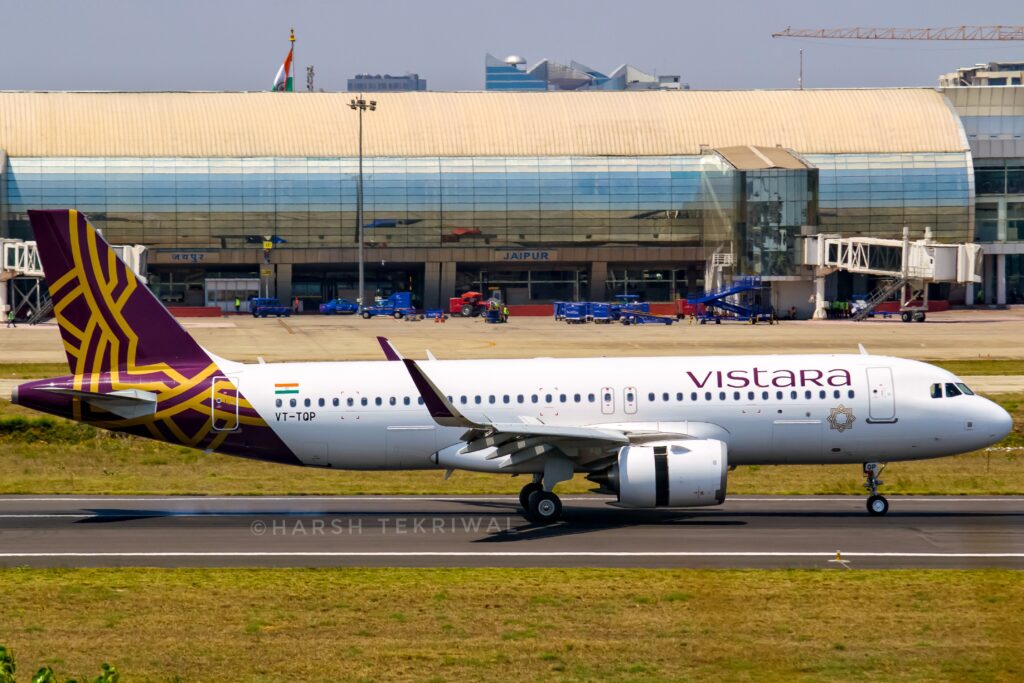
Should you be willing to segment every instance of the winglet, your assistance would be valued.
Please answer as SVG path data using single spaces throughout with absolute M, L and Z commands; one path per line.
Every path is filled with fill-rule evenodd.
M 376 338 L 383 351 L 387 361 L 399 361 L 403 359 L 401 355 L 394 347 L 386 337 L 378 336 Z
M 858 347 L 861 355 L 870 355 L 862 343 L 858 343 Z
M 442 426 L 474 428 L 482 428 L 483 426 L 472 421 L 465 417 L 450 403 L 446 397 L 426 375 L 412 359 L 402 359 L 431 416 L 437 424 Z

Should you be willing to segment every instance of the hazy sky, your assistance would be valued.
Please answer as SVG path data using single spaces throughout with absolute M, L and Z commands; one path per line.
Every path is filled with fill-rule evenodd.
M 0 90 L 267 90 L 288 48 L 288 28 L 296 29 L 297 86 L 305 87 L 305 66 L 315 64 L 317 89 L 342 90 L 351 74 L 419 72 L 432 90 L 482 90 L 485 53 L 522 55 L 531 65 L 542 58 L 579 61 L 606 72 L 625 62 L 662 74 L 679 74 L 696 89 L 780 88 L 796 86 L 799 48 L 805 49 L 805 82 L 808 87 L 937 85 L 937 75 L 975 62 L 1024 60 L 1024 43 L 981 42 L 975 43 L 771 39 L 770 32 L 786 27 L 915 26 L 1024 23 L 1021 0 L 990 0 L 976 5 L 959 0 L 815 0 L 708 0 L 701 2 L 662 0 L 505 0 L 365 0 L 361 2 L 296 0 L 0 0 L 0 20 L 4 28 L 0 44 Z

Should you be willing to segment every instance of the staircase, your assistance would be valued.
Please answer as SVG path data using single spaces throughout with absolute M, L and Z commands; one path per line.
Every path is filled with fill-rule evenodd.
M 907 284 L 909 278 L 897 277 L 883 282 L 871 295 L 865 302 L 865 306 L 849 317 L 852 320 L 863 320 L 880 304 L 887 300 L 895 293 Z
M 52 317 L 53 313 L 53 299 L 47 296 L 45 303 L 28 318 L 26 322 L 30 325 L 34 325 Z

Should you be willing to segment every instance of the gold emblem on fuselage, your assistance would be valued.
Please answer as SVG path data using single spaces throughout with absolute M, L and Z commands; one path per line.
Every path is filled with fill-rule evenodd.
M 830 413 L 827 419 L 831 429 L 841 432 L 851 428 L 856 419 L 851 408 L 847 408 L 841 404 L 836 407 L 831 409 Z

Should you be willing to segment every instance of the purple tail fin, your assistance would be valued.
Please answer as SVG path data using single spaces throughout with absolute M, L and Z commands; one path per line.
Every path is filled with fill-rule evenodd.
M 79 375 L 117 371 L 141 374 L 160 371 L 159 367 L 208 366 L 211 359 L 117 255 L 84 216 L 75 210 L 29 210 L 29 215 L 72 374 Z

